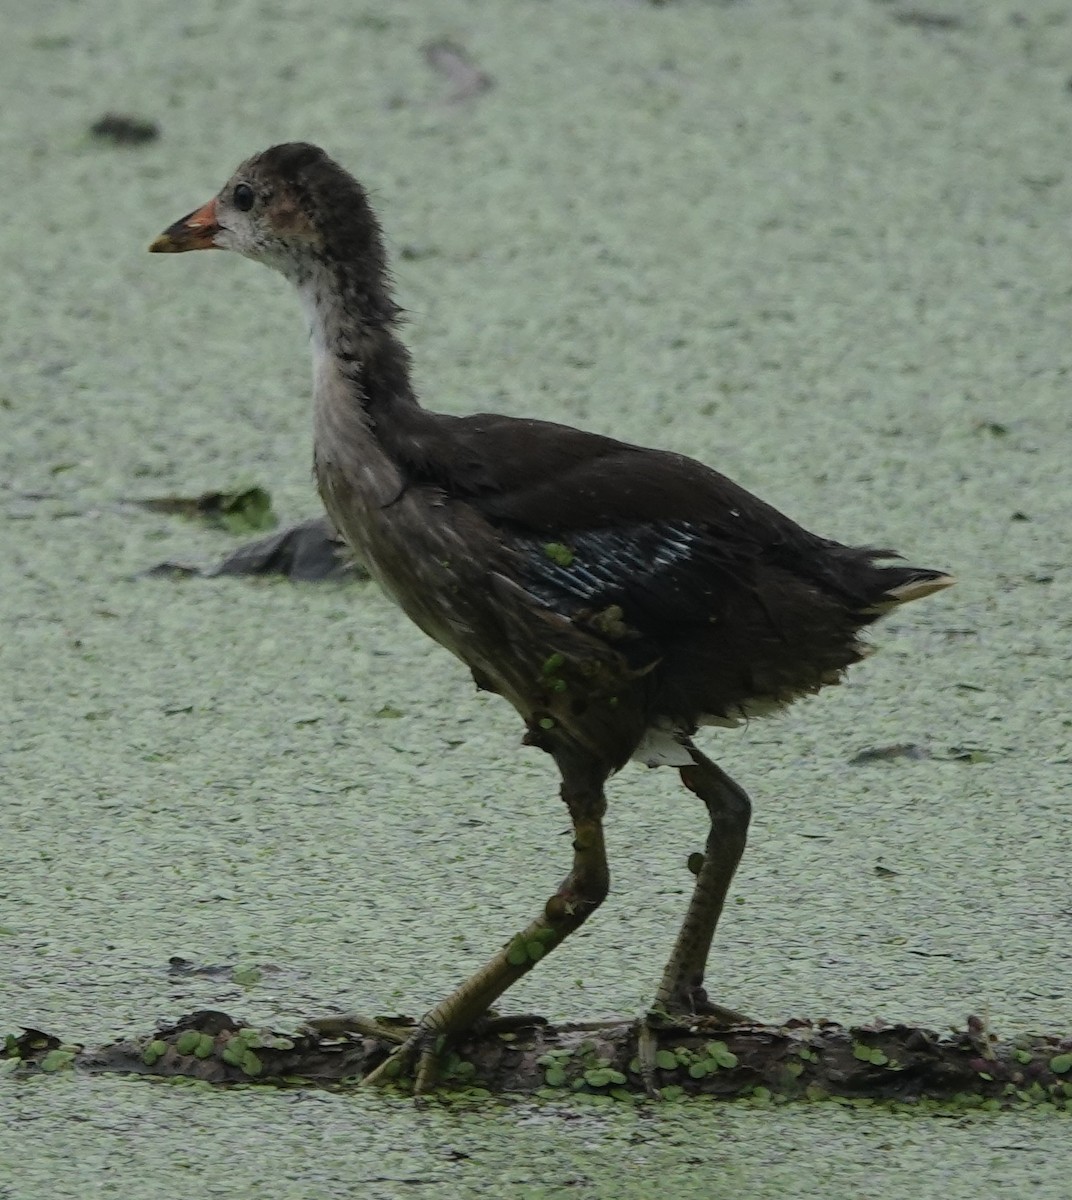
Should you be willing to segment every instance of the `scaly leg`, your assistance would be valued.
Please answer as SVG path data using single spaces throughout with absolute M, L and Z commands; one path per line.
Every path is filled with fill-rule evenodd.
M 655 1055 L 658 1048 L 658 1026 L 696 1023 L 697 1016 L 726 1025 L 746 1019 L 740 1014 L 710 1002 L 702 984 L 713 937 L 733 877 L 745 847 L 752 805 L 744 789 L 688 741 L 684 742 L 694 764 L 678 769 L 684 785 L 703 801 L 709 813 L 710 829 L 689 906 L 658 988 L 652 1010 L 641 1026 L 638 1046 L 641 1069 L 650 1092 L 654 1090 Z
M 574 830 L 572 869 L 554 895 L 549 898 L 542 913 L 449 996 L 429 1011 L 419 1022 L 410 1037 L 362 1081 L 367 1084 L 382 1083 L 416 1066 L 414 1090 L 418 1094 L 432 1086 L 439 1056 L 445 1044 L 473 1025 L 488 1009 L 492 1003 L 586 920 L 608 894 L 609 880 L 602 825 L 606 805 L 603 790 L 606 774 L 590 757 L 557 749 L 554 754 L 562 776 L 561 795 L 568 806 Z

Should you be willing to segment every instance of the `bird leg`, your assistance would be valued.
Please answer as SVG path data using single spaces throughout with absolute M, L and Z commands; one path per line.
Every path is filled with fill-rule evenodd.
M 653 1092 L 659 1027 L 692 1027 L 698 1023 L 731 1024 L 747 1020 L 742 1014 L 710 1002 L 702 983 L 713 937 L 734 874 L 745 848 L 751 811 L 750 798 L 738 784 L 687 740 L 684 744 L 694 763 L 678 769 L 684 785 L 704 802 L 710 818 L 710 828 L 689 906 L 658 988 L 651 1011 L 642 1022 L 637 1045 L 642 1074 L 649 1091 Z
M 447 1043 L 475 1024 L 498 997 L 532 969 L 537 962 L 577 929 L 602 902 L 610 889 L 602 823 L 606 805 L 603 789 L 606 774 L 587 758 L 561 751 L 553 751 L 562 775 L 561 794 L 568 807 L 574 831 L 572 868 L 554 895 L 549 898 L 540 914 L 450 995 L 424 1015 L 406 1041 L 363 1079 L 365 1084 L 379 1084 L 415 1068 L 414 1093 L 425 1091 L 433 1084 L 438 1060 Z

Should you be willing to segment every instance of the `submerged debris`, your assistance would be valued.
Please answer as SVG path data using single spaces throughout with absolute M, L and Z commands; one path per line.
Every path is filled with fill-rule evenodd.
M 176 496 L 172 495 L 129 500 L 132 504 L 150 511 L 179 515 L 191 519 L 200 519 L 209 525 L 235 533 L 258 532 L 274 528 L 279 522 L 272 508 L 271 496 L 267 490 L 256 485 L 229 491 L 209 491 L 194 497 Z
M 160 128 L 157 122 L 133 115 L 109 112 L 97 119 L 90 127 L 90 134 L 103 140 L 108 140 L 117 145 L 141 145 L 157 139 L 160 135 Z
M 144 573 L 148 576 L 196 576 L 210 578 L 221 576 L 246 575 L 264 576 L 278 575 L 296 582 L 320 582 L 367 578 L 367 573 L 352 558 L 344 542 L 325 516 L 305 521 L 264 538 L 241 546 L 213 566 L 203 567 L 169 561 L 158 564 Z
M 897 743 L 884 746 L 872 747 L 866 747 L 854 755 L 848 760 L 851 765 L 856 765 L 880 761 L 887 761 L 900 758 L 915 760 L 922 760 L 931 757 L 931 753 L 928 748 L 916 743 Z
M 433 69 L 446 78 L 451 85 L 451 90 L 447 99 L 448 103 L 457 104 L 471 99 L 492 88 L 495 82 L 491 76 L 478 68 L 467 51 L 461 46 L 449 39 L 441 39 L 424 44 L 423 51 L 425 60 Z

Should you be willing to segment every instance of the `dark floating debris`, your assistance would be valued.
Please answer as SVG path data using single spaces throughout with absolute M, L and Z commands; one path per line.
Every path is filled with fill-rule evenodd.
M 853 765 L 904 758 L 912 760 L 922 760 L 931 757 L 931 753 L 927 748 L 916 743 L 899 743 L 877 747 L 869 747 L 860 751 L 849 759 L 849 763 Z
M 111 112 L 103 115 L 90 126 L 90 132 L 93 136 L 120 145 L 140 145 L 156 140 L 161 132 L 158 122 L 132 115 Z
M 135 499 L 128 502 L 150 511 L 180 515 L 189 519 L 198 519 L 213 527 L 220 528 L 236 534 L 262 531 L 275 528 L 279 521 L 272 508 L 270 493 L 258 485 L 233 491 L 209 491 L 195 497 L 170 496 Z
M 965 21 L 961 16 L 953 14 L 930 12 L 918 9 L 910 9 L 893 13 L 893 20 L 900 24 L 917 27 L 923 29 L 947 31 L 960 29 L 965 26 Z
M 336 582 L 366 579 L 368 574 L 351 557 L 347 547 L 325 516 L 303 522 L 253 542 L 242 545 L 213 566 L 207 567 L 165 561 L 143 573 L 150 577 L 172 577 L 195 576 L 206 578 L 225 576 L 281 576 L 295 582 Z

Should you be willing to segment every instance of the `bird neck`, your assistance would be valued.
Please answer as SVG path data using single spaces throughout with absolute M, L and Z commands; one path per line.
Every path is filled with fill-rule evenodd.
M 409 354 L 394 332 L 399 312 L 383 280 L 352 278 L 318 263 L 316 269 L 295 280 L 308 323 L 313 359 L 314 381 L 318 398 L 324 390 L 335 403 L 345 402 L 372 420 L 389 419 L 392 409 L 412 407 L 417 403 L 409 378 Z
M 367 280 L 335 276 L 326 266 L 318 263 L 316 271 L 295 280 L 308 321 L 313 359 L 315 457 L 322 488 L 325 474 L 346 480 L 346 489 L 362 488 L 383 504 L 397 494 L 406 479 L 405 446 L 411 427 L 430 417 L 420 408 L 410 382 L 409 353 L 394 332 L 398 311 L 382 279 Z

